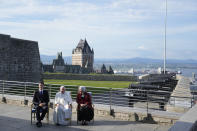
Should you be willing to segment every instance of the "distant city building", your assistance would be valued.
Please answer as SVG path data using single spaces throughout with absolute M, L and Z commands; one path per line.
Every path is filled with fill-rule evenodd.
M 0 34 L 0 80 L 4 80 L 21 81 L 33 82 L 37 82 L 40 80 L 41 76 L 41 66 L 39 50 L 38 46 L 38 42 L 34 41 L 26 40 L 15 38 L 13 38 L 9 35 Z
M 94 72 L 93 66 L 94 60 L 94 53 L 93 48 L 91 51 L 90 47 L 87 42 L 86 39 L 84 40 L 81 39 L 78 44 L 76 48 L 72 50 L 72 65 L 66 64 L 64 62 L 63 55 L 62 57 L 62 52 L 61 52 L 57 54 L 57 58 L 53 60 L 53 61 L 52 65 L 43 65 L 43 71 L 46 72 L 56 72 L 73 73 L 81 73 L 85 74 L 89 73 Z
M 51 64 L 42 64 L 42 71 L 45 72 L 52 72 L 50 73 L 54 72 L 53 67 L 53 65 Z
M 105 65 L 103 64 L 101 68 L 101 69 L 100 73 L 103 74 L 114 74 L 114 72 L 111 66 L 109 66 L 109 70 L 107 70 Z
M 105 65 L 103 64 L 101 68 L 101 73 L 104 74 L 108 74 L 108 72 Z
M 161 74 L 163 71 L 161 67 L 159 67 L 157 71 L 158 74 Z
M 109 66 L 109 69 L 108 74 L 114 74 L 114 72 L 111 66 Z
M 72 55 L 72 65 L 79 65 L 83 68 L 86 68 L 90 71 L 88 72 L 93 72 L 94 55 L 94 50 L 90 48 L 90 47 L 87 42 L 86 39 L 84 40 L 81 39 L 78 44 L 76 48 L 74 50 L 73 48 Z
M 129 71 L 128 69 L 128 73 L 130 74 L 134 74 L 134 69 L 132 67 Z
M 52 64 L 53 66 L 53 71 L 56 72 L 64 72 L 65 65 L 64 60 L 62 56 L 62 52 L 58 52 L 60 53 L 57 53 L 57 59 L 54 59 Z

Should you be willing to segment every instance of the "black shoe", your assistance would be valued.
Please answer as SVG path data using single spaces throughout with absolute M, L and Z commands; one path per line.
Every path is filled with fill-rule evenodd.
M 42 127 L 42 122 L 40 122 L 40 127 Z
M 84 125 L 88 125 L 89 124 L 85 121 L 84 120 Z
M 84 125 L 84 121 L 82 121 L 82 125 Z
M 36 123 L 37 127 L 42 127 L 42 123 L 40 122 L 38 122 Z
M 85 121 L 82 121 L 82 125 L 87 125 L 89 124 Z

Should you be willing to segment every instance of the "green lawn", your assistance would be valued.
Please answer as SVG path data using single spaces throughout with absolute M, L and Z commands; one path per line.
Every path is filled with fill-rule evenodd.
M 126 81 L 95 81 L 79 80 L 64 80 L 48 79 L 44 79 L 45 83 L 50 84 L 55 84 L 70 85 L 83 86 L 81 85 L 85 86 L 98 87 L 102 87 L 117 88 L 128 88 L 129 84 L 133 83 L 137 83 L 136 82 Z

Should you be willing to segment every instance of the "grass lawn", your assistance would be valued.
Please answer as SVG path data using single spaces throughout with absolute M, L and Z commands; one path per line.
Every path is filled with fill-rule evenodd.
M 128 88 L 129 84 L 133 83 L 137 83 L 136 82 L 126 81 L 95 81 L 79 80 L 64 80 L 48 79 L 44 79 L 44 82 L 48 84 L 55 84 L 70 85 L 82 86 L 83 84 L 83 86 L 98 87 L 102 87 L 117 88 Z

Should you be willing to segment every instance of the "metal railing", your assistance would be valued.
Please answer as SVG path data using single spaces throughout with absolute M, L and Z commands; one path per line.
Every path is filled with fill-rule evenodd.
M 92 100 L 94 104 L 99 104 L 108 105 L 110 109 L 110 111 L 114 109 L 112 108 L 119 107 L 132 107 L 145 109 L 147 113 L 148 113 L 150 109 L 157 110 L 165 110 L 165 105 L 168 104 L 176 106 L 177 105 L 184 104 L 190 107 L 192 107 L 194 103 L 194 98 L 195 98 L 194 94 L 192 97 L 187 97 L 171 96 L 171 92 L 167 91 L 146 90 L 140 89 L 135 89 L 117 88 L 95 87 L 86 87 L 87 91 L 92 93 Z M 27 97 L 33 97 L 34 91 L 38 89 L 38 83 L 29 82 L 25 82 L 11 81 L 0 80 L 0 93 L 4 99 L 5 95 L 12 95 L 25 97 L 24 98 L 25 101 Z M 48 90 L 50 99 L 54 99 L 54 98 L 56 94 L 59 90 L 60 84 L 47 84 L 46 82 L 44 89 Z M 71 91 L 72 99 L 75 100 L 77 95 L 78 87 L 79 86 L 69 85 L 64 85 L 66 88 L 66 90 Z

